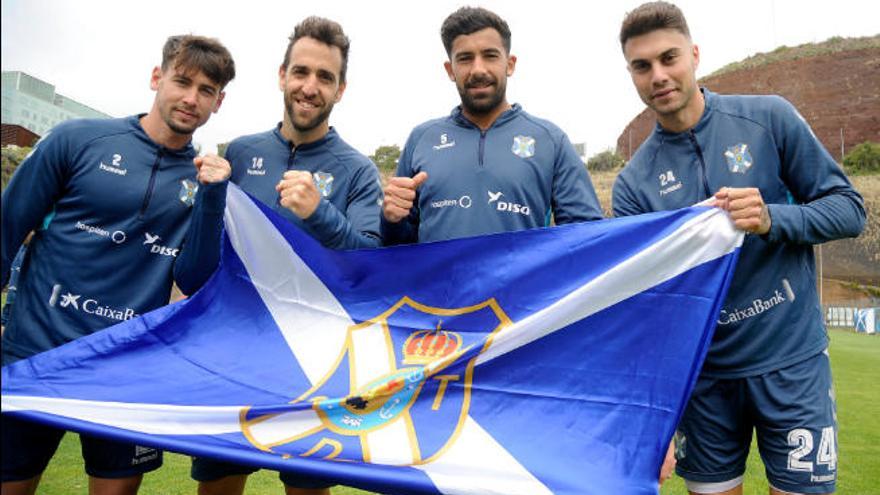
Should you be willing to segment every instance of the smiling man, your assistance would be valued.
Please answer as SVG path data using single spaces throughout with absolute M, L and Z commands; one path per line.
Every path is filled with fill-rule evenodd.
M 17 296 L 2 337 L 3 366 L 66 343 L 167 304 L 174 280 L 185 294 L 192 294 L 205 282 L 217 265 L 227 177 L 231 174 L 228 163 L 216 156 L 197 157 L 190 143 L 194 131 L 207 122 L 222 104 L 224 87 L 235 75 L 234 61 L 226 48 L 214 39 L 185 35 L 169 37 L 164 47 L 162 65 L 153 69 L 149 85 L 156 93 L 150 113 L 120 119 L 67 121 L 57 126 L 41 140 L 17 170 L 2 195 L 2 280 L 5 287 L 14 255 L 30 231 L 34 233 L 20 266 Z M 45 425 L 35 425 L 4 414 L 2 418 L 2 494 L 32 494 L 65 432 Z M 149 448 L 81 434 L 80 439 L 91 494 L 136 494 L 144 473 L 157 469 L 162 463 L 161 451 Z
M 445 65 L 447 75 L 457 88 L 461 102 L 449 116 L 424 123 L 413 130 L 400 157 L 396 176 L 386 185 L 383 209 L 382 234 L 386 244 L 424 242 L 548 226 L 553 219 L 558 224 L 600 219 L 602 212 L 586 169 L 566 135 L 556 125 L 526 113 L 518 104 L 512 105 L 506 99 L 507 79 L 513 75 L 517 60 L 510 52 L 511 34 L 507 22 L 486 9 L 465 7 L 451 14 L 442 24 L 441 37 L 449 58 Z
M 340 102 L 347 86 L 347 62 L 350 42 L 338 23 L 318 17 L 309 17 L 297 25 L 290 40 L 278 73 L 278 84 L 283 95 L 284 109 L 282 121 L 272 130 L 235 139 L 228 147 L 226 155 L 232 166 L 232 181 L 314 237 L 327 247 L 338 249 L 352 249 L 379 246 L 379 207 L 382 193 L 377 168 L 370 160 L 345 142 L 329 123 L 329 118 L 335 104 Z
M 719 95 L 698 86 L 695 74 L 700 55 L 681 11 L 669 2 L 654 2 L 640 6 L 625 16 L 619 39 L 636 90 L 644 103 L 656 113 L 658 125 L 614 182 L 613 209 L 618 216 L 681 208 L 712 198 L 714 205 L 727 210 L 736 227 L 748 233 L 705 363 L 677 433 L 678 474 L 685 478 L 690 493 L 737 495 L 742 493 L 742 480 L 754 430 L 772 493 L 833 493 L 837 474 L 837 423 L 825 328 L 817 295 L 813 245 L 860 234 L 866 219 L 863 200 L 793 106 L 778 96 Z
M 350 249 L 379 246 L 379 220 L 382 190 L 376 166 L 344 141 L 328 121 L 334 105 L 340 101 L 345 90 L 348 55 L 350 42 L 338 22 L 310 16 L 295 27 L 278 73 L 279 87 L 283 94 L 284 109 L 283 120 L 272 130 L 236 139 L 228 147 L 226 157 L 232 165 L 232 181 L 329 248 Z M 207 458 L 194 458 L 191 476 L 199 482 L 199 494 L 235 495 L 243 493 L 248 475 L 258 469 Z M 329 495 L 329 483 L 283 472 L 280 476 L 288 495 Z

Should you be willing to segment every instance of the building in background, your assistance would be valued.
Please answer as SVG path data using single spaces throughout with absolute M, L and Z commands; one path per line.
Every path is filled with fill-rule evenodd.
M 54 85 L 19 71 L 3 71 L 2 76 L 2 104 L 3 144 L 19 144 L 15 142 L 6 143 L 7 134 L 12 135 L 12 131 L 6 132 L 7 125 L 17 125 L 39 136 L 43 135 L 50 129 L 62 121 L 75 118 L 110 118 L 111 116 L 57 93 Z

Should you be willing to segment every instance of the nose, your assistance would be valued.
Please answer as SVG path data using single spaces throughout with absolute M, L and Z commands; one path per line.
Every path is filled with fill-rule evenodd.
M 472 68 L 472 73 L 483 74 L 488 73 L 486 60 L 484 60 L 482 56 L 476 56 Z
M 183 103 L 191 107 L 196 105 L 198 100 L 198 87 L 192 87 L 187 89 L 184 93 L 183 98 Z
M 309 97 L 316 96 L 317 92 L 318 83 L 316 75 L 313 74 L 306 78 L 302 86 L 302 91 L 305 97 Z
M 664 69 L 661 64 L 655 64 L 651 70 L 651 79 L 652 85 L 657 86 L 664 86 L 668 80 L 668 75 Z

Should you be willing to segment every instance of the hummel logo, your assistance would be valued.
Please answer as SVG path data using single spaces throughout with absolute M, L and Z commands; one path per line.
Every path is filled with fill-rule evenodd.
M 433 149 L 438 150 L 455 146 L 455 140 L 449 141 L 448 135 L 445 133 L 440 136 L 440 144 L 433 146 Z
M 79 310 L 78 300 L 82 295 L 74 295 L 69 292 L 63 295 L 60 304 L 61 307 L 67 307 L 71 305 L 76 309 Z
M 487 191 L 489 196 L 489 198 L 488 203 L 492 203 L 498 200 L 503 194 L 502 192 L 493 193 L 492 191 Z
M 247 175 L 257 175 L 262 176 L 266 174 L 266 170 L 263 169 L 263 157 L 252 157 L 252 163 L 251 167 L 247 171 Z
M 145 245 L 149 244 L 153 244 L 157 241 L 160 240 L 160 236 L 156 235 L 152 235 L 149 233 L 145 233 L 145 238 L 146 240 L 142 243 Z

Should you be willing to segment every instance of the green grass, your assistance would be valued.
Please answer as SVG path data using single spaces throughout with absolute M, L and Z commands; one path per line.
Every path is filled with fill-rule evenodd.
M 838 401 L 839 437 L 839 468 L 838 495 L 859 495 L 874 492 L 880 477 L 880 465 L 877 461 L 877 446 L 880 442 L 880 389 L 877 385 L 877 372 L 880 368 L 880 336 L 869 336 L 835 329 L 831 334 L 831 355 Z M 45 473 L 38 494 L 76 494 L 85 492 L 86 481 L 76 437 L 68 433 Z M 196 494 L 196 484 L 189 477 L 189 457 L 166 452 L 164 467 L 146 476 L 141 490 L 142 494 Z M 748 462 L 744 494 L 764 495 L 768 491 L 761 462 L 754 448 Z M 263 470 L 250 477 L 245 493 L 254 495 L 282 493 L 281 483 L 274 472 Z M 681 495 L 687 493 L 681 479 L 674 477 L 661 490 L 661 495 Z M 370 493 L 350 488 L 338 487 L 332 490 L 333 495 L 353 495 Z
M 880 336 L 859 334 L 843 330 L 832 330 L 830 350 L 833 376 L 838 404 L 839 442 L 839 453 L 837 495 L 859 495 L 877 492 L 877 482 L 880 478 L 880 464 L 877 460 L 877 447 L 880 443 L 880 388 L 877 383 L 880 366 Z M 769 492 L 763 466 L 754 443 L 748 461 L 744 484 L 744 495 L 764 495 Z M 661 495 L 687 495 L 683 481 L 676 476 L 661 489 Z

